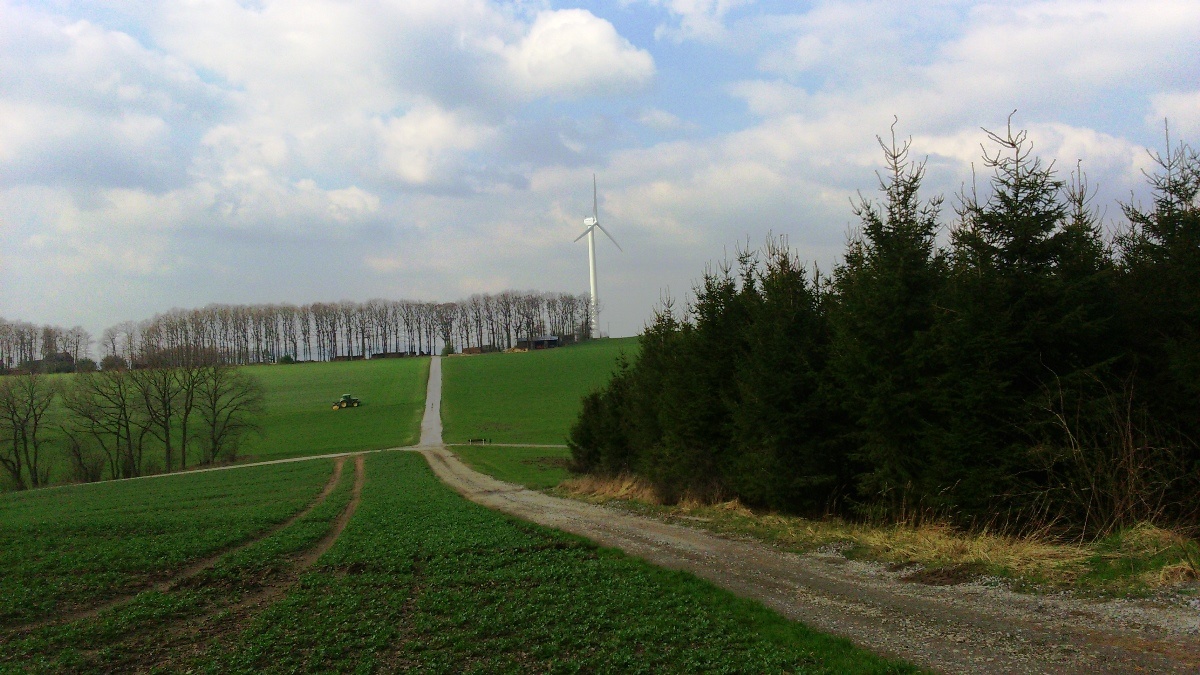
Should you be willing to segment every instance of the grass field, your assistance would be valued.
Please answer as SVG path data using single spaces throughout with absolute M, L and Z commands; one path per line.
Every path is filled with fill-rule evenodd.
M 248 367 L 247 371 L 262 380 L 266 393 L 266 413 L 262 419 L 263 434 L 248 439 L 241 454 L 252 459 L 271 459 L 412 445 L 418 441 L 430 360 L 414 358 Z M 330 406 L 344 393 L 350 393 L 363 401 L 361 407 L 334 411 Z
M 368 456 L 361 502 L 338 542 L 306 573 L 294 575 L 295 552 L 315 543 L 345 503 L 346 470 L 339 492 L 301 522 L 230 556 L 191 584 L 165 592 L 146 592 L 129 603 L 90 618 L 20 634 L 0 634 L 0 670 L 81 671 L 145 670 L 223 672 L 695 672 L 915 672 L 911 667 L 872 656 L 844 640 L 823 636 L 684 573 L 666 571 L 567 535 L 517 521 L 467 502 L 437 481 L 419 454 L 396 452 Z
M 430 360 L 423 358 L 404 358 L 348 362 L 247 366 L 244 371 L 262 382 L 265 395 L 265 413 L 260 419 L 261 433 L 250 433 L 238 450 L 238 461 L 266 460 L 414 445 L 418 440 Z M 44 466 L 49 466 L 51 485 L 72 482 L 73 472 L 66 452 L 63 434 L 57 429 L 67 416 L 59 398 L 51 410 L 42 438 L 47 441 L 43 458 Z M 160 442 L 147 436 L 143 472 L 160 473 L 165 462 Z M 330 406 L 345 392 L 363 400 L 359 408 L 334 411 Z M 196 435 L 200 429 L 193 428 L 187 465 L 194 468 L 202 457 Z M 13 488 L 6 474 L 0 473 L 0 495 Z M 66 385 L 74 375 L 53 375 L 48 377 Z M 112 478 L 105 465 L 101 478 Z M 175 443 L 180 439 L 176 429 Z
M 615 369 L 618 356 L 622 351 L 631 356 L 638 350 L 637 338 L 598 340 L 563 348 L 523 353 L 448 357 L 443 362 L 443 391 L 442 414 L 445 440 L 449 443 L 460 443 L 472 438 L 487 438 L 497 443 L 563 444 L 580 408 L 582 397 L 605 384 Z
M 548 447 L 519 447 L 461 446 L 451 448 L 465 463 L 475 470 L 505 481 L 538 490 L 554 487 L 564 480 L 574 475 L 567 468 L 571 453 L 566 448 Z
M 24 624 L 138 589 L 178 571 L 192 561 L 237 544 L 291 516 L 315 497 L 330 476 L 331 462 L 315 461 L 133 481 L 124 481 L 0 495 L 0 627 Z

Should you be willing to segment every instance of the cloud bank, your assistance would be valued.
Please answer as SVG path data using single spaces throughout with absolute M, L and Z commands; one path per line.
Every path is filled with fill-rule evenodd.
M 1163 118 L 1170 118 L 1173 137 L 1195 140 L 1200 118 L 1200 63 L 1194 57 L 1200 7 L 1185 1 L 940 2 L 911 6 L 885 2 L 752 2 L 748 0 L 626 0 L 580 5 L 546 0 L 512 3 L 481 0 L 210 2 L 0 4 L 0 316 L 93 328 L 167 309 L 216 302 L 314 301 L 377 296 L 434 298 L 514 287 L 585 291 L 587 251 L 571 242 L 590 208 L 591 173 L 599 174 L 602 215 L 627 252 L 601 247 L 601 290 L 611 331 L 636 333 L 665 289 L 682 296 L 705 263 L 743 241 L 779 232 L 826 269 L 836 259 L 852 221 L 848 199 L 873 188 L 880 157 L 874 140 L 893 124 L 929 162 L 928 194 L 954 194 L 978 161 L 983 128 L 1001 128 L 1012 109 L 1042 155 L 1068 172 L 1080 160 L 1106 203 L 1140 193 L 1147 146 L 1161 147 Z

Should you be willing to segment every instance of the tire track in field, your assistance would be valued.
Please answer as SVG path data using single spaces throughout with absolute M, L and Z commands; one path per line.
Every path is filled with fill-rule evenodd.
M 301 510 L 280 524 L 270 527 L 243 543 L 221 549 L 213 554 L 193 562 L 176 575 L 131 593 L 124 594 L 87 609 L 60 614 L 52 618 L 5 629 L 11 635 L 17 635 L 53 625 L 64 624 L 95 617 L 101 613 L 129 602 L 142 593 L 149 591 L 168 592 L 214 566 L 223 558 L 255 544 L 279 532 L 303 518 L 328 498 L 340 480 L 346 457 L 335 458 L 334 469 L 330 478 L 317 497 Z M 356 468 L 357 475 L 363 457 L 359 455 Z
M 140 671 L 180 669 L 189 659 L 203 658 L 211 646 L 219 645 L 237 636 L 254 617 L 282 598 L 300 579 L 338 540 L 358 509 L 365 480 L 365 454 L 356 454 L 355 459 L 355 473 L 350 500 L 324 536 L 295 560 L 286 574 L 260 588 L 244 595 L 235 603 L 220 603 L 202 613 L 178 619 L 169 626 L 160 626 L 157 635 L 150 635 L 145 649 L 139 650 L 140 659 L 135 663 L 118 664 L 123 669 L 132 669 Z M 184 630 L 173 630 L 180 624 L 184 624 Z M 166 640 L 159 639 L 163 635 L 169 636 Z
M 115 643 L 106 644 L 110 660 L 97 648 L 81 650 L 87 669 L 111 672 L 147 672 L 155 670 L 180 671 L 197 659 L 203 659 L 210 650 L 234 639 L 256 616 L 283 597 L 320 558 L 336 543 L 356 512 L 365 480 L 365 455 L 354 455 L 355 471 L 350 500 L 328 527 L 324 535 L 307 549 L 284 558 L 286 569 L 262 586 L 241 594 L 237 587 L 231 588 L 191 614 L 143 623 Z

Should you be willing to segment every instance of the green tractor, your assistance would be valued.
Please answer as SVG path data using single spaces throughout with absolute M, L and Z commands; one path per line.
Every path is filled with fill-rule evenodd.
M 360 399 L 354 397 L 349 394 L 343 394 L 339 400 L 333 404 L 332 409 L 336 410 L 349 407 L 358 407 L 360 404 Z

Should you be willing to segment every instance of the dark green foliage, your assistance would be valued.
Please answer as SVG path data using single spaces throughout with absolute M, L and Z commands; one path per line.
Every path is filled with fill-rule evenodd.
M 983 163 L 992 173 L 985 185 L 961 193 L 947 246 L 939 245 L 941 199 L 919 197 L 925 164 L 909 160 L 909 143 L 882 143 L 886 162 L 879 202 L 860 197 L 854 208 L 862 224 L 827 283 L 806 272 L 780 240 L 705 275 L 682 321 L 666 306 L 643 336 L 640 358 L 624 366 L 607 389 L 590 396 L 572 433 L 572 450 L 578 469 L 611 473 L 632 470 L 652 480 L 664 498 L 737 496 L 753 504 L 799 511 L 830 509 L 891 518 L 935 517 L 1021 526 L 1057 522 L 1075 531 L 1102 534 L 1143 521 L 1196 524 L 1195 492 L 1200 480 L 1200 157 L 1184 144 L 1158 157 L 1159 172 L 1149 177 L 1154 208 L 1124 205 L 1129 228 L 1108 246 L 1081 170 L 1065 182 L 1052 165 L 1035 156 L 1025 133 L 989 134 Z
M 743 296 L 747 309 L 744 321 L 744 350 L 733 376 L 737 394 L 731 413 L 734 424 L 733 452 L 724 465 L 728 488 L 752 502 L 777 507 L 819 510 L 847 476 L 846 465 L 825 447 L 828 429 L 836 424 L 830 388 L 822 381 L 827 359 L 829 331 L 819 292 L 819 283 L 792 255 L 782 239 L 767 243 L 762 267 L 744 281 Z
M 1200 435 L 1200 417 L 1196 413 L 1200 399 L 1200 154 L 1183 144 L 1169 149 L 1165 156 L 1154 154 L 1159 172 L 1149 177 L 1154 190 L 1152 210 L 1131 204 L 1122 205 L 1130 227 L 1117 239 L 1123 280 L 1119 315 L 1123 319 L 1128 351 L 1135 355 L 1134 367 L 1143 386 L 1145 397 L 1154 414 L 1163 425 L 1192 442 L 1190 457 L 1193 469 L 1200 460 L 1195 451 Z
M 833 349 L 827 374 L 838 392 L 838 404 L 851 425 L 843 431 L 840 449 L 854 459 L 861 472 L 856 481 L 861 494 L 876 504 L 895 509 L 913 498 L 913 492 L 931 492 L 925 484 L 938 461 L 944 439 L 937 431 L 937 407 L 941 401 L 939 380 L 945 369 L 937 354 L 933 328 L 940 315 L 936 303 L 946 284 L 946 256 L 935 247 L 941 199 L 922 202 L 918 194 L 925 166 L 908 161 L 909 144 L 897 146 L 894 135 L 890 146 L 882 144 L 889 172 L 879 181 L 884 200 L 881 204 L 861 198 L 854 210 L 862 221 L 862 231 L 852 240 L 843 263 L 835 269 L 830 308 Z

